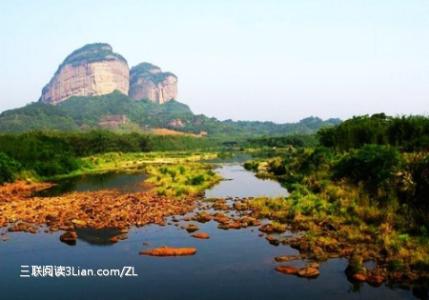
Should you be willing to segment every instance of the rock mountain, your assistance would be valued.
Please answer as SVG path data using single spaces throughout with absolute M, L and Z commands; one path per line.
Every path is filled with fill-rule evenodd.
M 58 68 L 50 82 L 43 88 L 40 101 L 49 104 L 57 104 L 64 101 L 73 96 L 97 96 L 109 94 L 116 90 L 136 100 L 147 100 L 161 104 L 177 98 L 177 76 L 169 72 L 162 72 L 160 68 L 149 63 L 143 63 L 131 68 L 131 72 L 125 58 L 119 54 L 114 52 L 111 46 L 105 43 L 95 43 L 86 45 L 81 48 L 74 51 L 68 56 Z
M 0 133 L 9 132 L 22 132 L 34 130 L 51 130 L 68 131 L 89 130 L 103 128 L 131 132 L 138 131 L 159 134 L 188 134 L 213 137 L 229 140 L 239 137 L 274 136 L 315 133 L 321 127 L 338 124 L 341 120 L 335 119 L 322 120 L 314 117 L 304 119 L 297 123 L 276 124 L 272 122 L 220 120 L 200 114 L 194 114 L 188 106 L 177 101 L 177 76 L 169 72 L 164 72 L 158 67 L 149 63 L 141 63 L 129 69 L 126 59 L 114 51 L 110 45 L 103 43 L 87 44 L 68 55 L 43 90 L 40 99 L 23 107 L 10 110 L 0 113 Z

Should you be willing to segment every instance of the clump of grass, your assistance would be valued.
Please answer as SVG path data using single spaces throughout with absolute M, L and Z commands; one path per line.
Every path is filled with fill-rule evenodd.
M 199 163 L 185 163 L 187 164 L 173 165 L 151 165 L 146 168 L 146 172 L 150 175 L 148 181 L 156 186 L 156 192 L 160 195 L 179 197 L 189 195 L 198 195 L 221 180 L 220 176 L 213 172 L 209 166 Z

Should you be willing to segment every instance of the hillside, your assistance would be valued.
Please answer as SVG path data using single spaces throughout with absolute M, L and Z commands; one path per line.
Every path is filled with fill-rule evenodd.
M 276 124 L 272 122 L 219 120 L 202 115 L 195 115 L 188 106 L 177 101 L 173 100 L 160 104 L 145 100 L 136 101 L 118 91 L 102 96 L 84 97 L 73 97 L 55 106 L 42 103 L 32 103 L 24 107 L 0 113 L 0 132 L 20 132 L 32 130 L 49 130 L 72 131 L 107 127 L 112 129 L 135 130 L 145 131 L 154 128 L 165 128 L 185 132 L 197 133 L 205 132 L 210 136 L 216 137 L 227 136 L 249 136 L 272 135 L 305 134 L 314 132 L 322 127 L 340 123 L 339 119 L 331 119 L 324 121 L 318 118 L 312 117 L 304 119 L 297 123 Z

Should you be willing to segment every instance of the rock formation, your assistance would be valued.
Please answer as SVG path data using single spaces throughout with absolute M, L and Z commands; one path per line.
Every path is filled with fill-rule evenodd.
M 129 83 L 129 70 L 127 62 L 121 55 L 113 52 L 112 47 L 108 44 L 100 43 L 86 45 L 70 54 L 59 67 L 51 80 L 43 89 L 40 101 L 51 104 L 56 104 L 63 101 L 72 96 L 94 96 L 108 94 L 116 90 L 128 95 Z
M 146 99 L 156 103 L 162 104 L 176 98 L 177 94 L 177 76 L 169 72 L 164 72 L 158 67 L 149 63 L 142 63 L 130 69 L 130 81 L 129 96 L 136 100 Z

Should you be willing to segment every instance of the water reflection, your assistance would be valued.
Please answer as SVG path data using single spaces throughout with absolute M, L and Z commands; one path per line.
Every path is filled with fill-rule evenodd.
M 76 231 L 78 235 L 78 239 L 86 242 L 92 245 L 106 246 L 115 244 L 113 243 L 111 239 L 116 236 L 120 234 L 119 230 L 115 228 L 96 229 L 88 228 L 80 228 L 76 230 Z
M 137 192 L 147 190 L 143 183 L 148 176 L 142 173 L 118 173 L 114 172 L 112 173 L 96 174 L 79 176 L 62 180 L 56 182 L 56 185 L 51 188 L 38 192 L 34 195 L 44 197 L 49 197 L 58 196 L 70 192 L 75 192 L 94 191 L 106 189 L 116 189 L 122 192 Z

